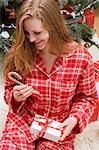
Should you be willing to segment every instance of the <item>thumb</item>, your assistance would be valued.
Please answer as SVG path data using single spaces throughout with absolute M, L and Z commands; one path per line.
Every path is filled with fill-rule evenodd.
M 64 129 L 63 128 L 68 125 L 68 119 L 67 119 L 57 127 L 60 129 Z

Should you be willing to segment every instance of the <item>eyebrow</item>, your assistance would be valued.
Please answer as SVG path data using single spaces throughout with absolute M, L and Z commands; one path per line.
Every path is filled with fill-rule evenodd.
M 39 34 L 43 31 L 31 31 L 35 34 Z M 25 30 L 23 31 L 28 34 L 29 34 L 29 32 Z

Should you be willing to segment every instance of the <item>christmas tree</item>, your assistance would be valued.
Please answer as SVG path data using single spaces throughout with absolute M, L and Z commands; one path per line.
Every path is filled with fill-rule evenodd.
M 1 13 L 0 22 L 0 49 L 4 51 L 8 51 L 12 44 L 14 40 L 15 34 L 15 29 L 16 15 L 16 11 L 20 6 L 22 2 L 22 0 L 0 0 L 0 15 Z
M 98 7 L 99 7 L 99 0 L 56 0 L 60 6 L 60 10 L 62 13 L 67 26 L 69 30 L 71 35 L 73 36 L 75 40 L 79 42 L 83 39 L 85 41 L 89 41 L 89 39 L 92 43 L 94 38 L 95 40 L 95 35 L 93 38 L 93 34 L 94 36 L 96 32 L 93 27 L 94 21 L 94 17 L 93 10 Z M 4 51 L 8 51 L 12 44 L 15 38 L 15 31 L 16 13 L 17 9 L 19 8 L 22 3 L 23 0 L 0 0 L 0 15 L 1 13 L 0 22 L 0 49 Z M 94 43 L 96 42 L 93 43 L 99 46 L 99 44 L 98 42 Z
M 95 18 L 93 10 L 97 8 L 98 6 L 99 8 L 99 0 L 68 0 L 70 1 L 66 0 L 59 0 L 60 4 L 60 7 L 64 16 L 64 20 L 66 21 L 66 25 L 67 25 L 70 31 L 70 33 L 75 39 L 76 40 L 80 42 L 83 38 L 84 41 L 89 41 L 95 44 L 96 44 L 97 47 L 99 47 L 99 39 L 96 35 L 96 32 L 94 28 L 94 18 Z

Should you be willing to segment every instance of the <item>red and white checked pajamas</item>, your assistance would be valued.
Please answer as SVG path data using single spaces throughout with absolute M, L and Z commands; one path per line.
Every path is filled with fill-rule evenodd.
M 92 63 L 92 59 L 90 55 L 86 49 L 81 47 L 76 50 L 68 57 L 64 56 L 58 57 L 57 58 L 53 67 L 50 74 L 47 73 L 42 59 L 38 53 L 35 60 L 35 68 L 32 69 L 32 74 L 28 75 L 24 81 L 24 83 L 32 86 L 32 87 L 40 92 L 40 96 L 35 95 L 31 95 L 25 102 L 16 102 L 12 96 L 13 88 L 14 84 L 10 81 L 7 80 L 5 83 L 5 92 L 4 97 L 6 102 L 9 106 L 9 111 L 5 128 L 2 139 L 0 143 L 0 150 L 12 150 L 10 149 L 17 150 L 73 150 L 74 148 L 73 144 L 75 136 L 75 134 L 81 132 L 86 126 L 89 123 L 90 119 L 94 112 L 96 105 L 95 99 L 97 99 L 97 94 L 95 86 L 95 80 L 94 71 Z M 69 116 L 74 116 L 77 118 L 78 122 L 77 126 L 73 130 L 71 134 L 67 137 L 66 137 L 64 141 L 60 143 L 56 143 L 42 138 L 36 139 L 33 134 L 31 134 L 30 130 L 30 126 L 36 113 L 40 115 L 43 115 L 55 120 L 62 122 Z

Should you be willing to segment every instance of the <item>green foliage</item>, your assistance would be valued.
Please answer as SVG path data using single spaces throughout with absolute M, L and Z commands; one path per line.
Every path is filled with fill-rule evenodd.
M 86 40 L 90 40 L 93 34 L 95 34 L 96 31 L 92 28 L 90 27 L 85 23 L 83 24 L 79 24 L 80 26 L 81 38 L 86 41 Z
M 0 49 L 4 51 L 4 52 L 8 52 L 8 51 L 11 47 L 12 43 L 14 43 L 15 39 L 15 31 L 13 31 L 10 37 L 11 38 L 5 38 L 0 35 Z
M 86 41 L 91 39 L 92 35 L 95 34 L 96 31 L 92 28 L 87 25 L 86 23 L 82 24 L 78 22 L 75 22 L 71 23 L 71 25 L 67 25 L 70 32 L 70 34 L 73 38 L 74 37 L 75 40 L 79 42 L 83 39 L 84 40 Z
M 69 32 L 70 30 L 70 34 L 76 41 L 80 42 L 80 41 L 82 37 L 80 30 L 81 31 L 79 24 L 80 23 L 74 22 L 76 23 L 72 23 L 69 27 L 68 25 Z
M 98 0 L 68 0 L 68 2 L 65 6 L 69 4 L 71 4 L 72 5 L 74 9 L 75 17 L 73 18 L 72 16 L 69 18 L 68 19 L 66 15 L 64 15 L 64 19 L 66 22 L 66 24 L 70 32 L 70 34 L 76 41 L 80 42 L 82 39 L 86 41 L 90 41 L 90 40 L 92 37 L 96 32 L 96 31 L 85 23 L 80 23 L 83 22 L 83 17 L 84 19 L 83 15 L 85 11 L 86 10 L 90 8 L 91 9 L 96 8 L 96 6 L 99 7 L 99 3 Z
M 18 7 L 18 3 L 19 4 L 24 0 L 0 0 L 0 7 L 7 7 L 10 3 L 13 7 L 14 8 L 16 9 Z
M 87 25 L 87 24 L 83 23 L 85 24 L 78 23 L 80 22 L 76 20 L 83 19 L 82 16 L 83 18 L 83 13 L 80 12 L 84 12 L 87 8 L 88 10 L 89 6 L 92 2 L 96 2 L 91 5 L 92 8 L 96 8 L 99 7 L 99 0 L 95 1 L 97 0 L 61 0 L 61 7 L 62 9 L 65 5 L 70 4 L 72 4 L 74 8 L 75 18 L 69 19 L 68 20 L 65 18 L 63 19 L 67 22 L 66 23 L 71 35 L 73 36 L 75 40 L 80 42 L 81 39 L 85 40 L 85 41 L 90 39 L 95 32 L 95 30 Z M 11 37 L 7 39 L 0 36 L 0 49 L 2 49 L 4 51 L 8 51 L 12 44 L 15 39 L 15 32 L 12 32 L 10 36 Z M 2 8 L 11 7 L 9 8 L 14 8 L 16 11 L 18 7 L 19 7 L 23 0 L 0 0 L 0 9 Z M 1 30 L 0 32 L 1 34 Z
M 5 52 L 7 52 L 11 46 L 11 41 L 8 39 L 1 37 L 1 34 L 0 36 L 0 49 L 4 51 Z
M 5 7 L 9 5 L 8 4 L 9 0 L 0 0 L 0 7 L 4 7 L 3 6 Z
M 88 0 L 70 0 L 70 3 L 73 4 L 74 8 L 75 8 L 75 12 L 78 13 L 79 12 L 87 6 L 88 6 L 89 2 L 88 4 Z
M 95 8 L 95 9 L 99 7 L 99 2 L 96 2 L 93 7 Z

